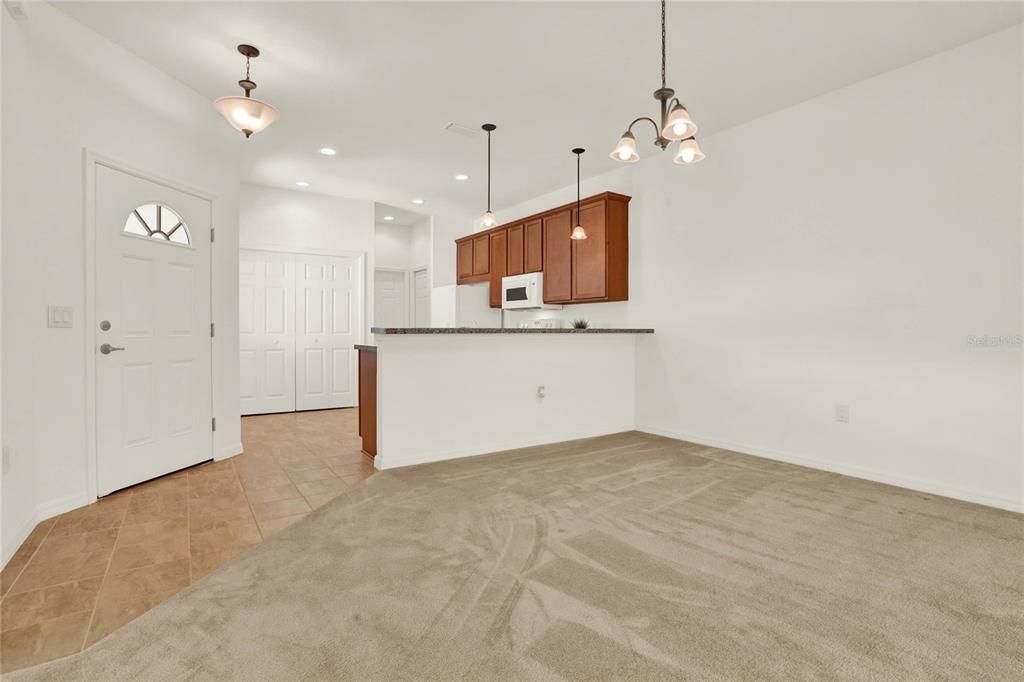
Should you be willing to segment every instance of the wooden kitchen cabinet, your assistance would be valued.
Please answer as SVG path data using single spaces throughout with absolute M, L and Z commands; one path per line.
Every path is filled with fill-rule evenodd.
M 576 219 L 576 202 L 548 210 L 514 223 L 457 239 L 457 280 L 459 284 L 490 282 L 490 306 L 499 307 L 501 302 L 501 278 L 508 275 L 536 272 L 544 272 L 544 302 L 562 304 L 628 300 L 629 259 L 628 240 L 628 196 L 607 192 L 582 200 L 579 220 L 588 234 L 588 240 L 573 241 L 569 238 Z
M 524 264 L 525 253 L 524 230 L 524 225 L 520 224 L 508 228 L 507 235 L 507 270 L 506 275 L 518 275 L 525 273 Z
M 485 276 L 489 274 L 490 257 L 489 254 L 489 246 L 490 242 L 489 235 L 485 233 L 473 239 L 473 276 Z
M 491 308 L 500 308 L 502 304 L 502 277 L 506 275 L 507 265 L 507 252 L 508 230 L 502 229 L 489 233 L 489 255 L 490 261 L 489 266 L 490 288 L 489 295 Z
M 579 222 L 584 228 L 588 236 L 587 240 L 571 241 L 572 255 L 572 300 L 601 300 L 607 296 L 607 258 L 605 212 L 605 202 L 600 201 L 580 205 Z M 576 224 L 576 210 L 573 209 L 573 225 Z
M 490 245 L 489 232 L 476 234 L 456 240 L 457 250 L 457 283 L 462 284 L 488 281 L 490 268 Z
M 359 404 L 358 419 L 359 433 L 362 443 L 362 451 L 371 457 L 375 457 L 377 449 L 376 437 L 377 421 L 376 417 L 377 403 L 377 356 L 376 347 L 368 346 L 357 346 L 358 358 L 358 380 Z
M 473 276 L 473 243 L 471 239 L 467 239 L 457 243 L 457 282 L 462 283 Z
M 571 224 L 572 212 L 570 208 L 543 217 L 543 254 L 544 294 L 543 299 L 545 303 L 562 303 L 572 301 L 572 273 Z
M 541 272 L 543 269 L 543 223 L 542 219 L 537 219 L 528 221 L 524 224 L 524 272 Z

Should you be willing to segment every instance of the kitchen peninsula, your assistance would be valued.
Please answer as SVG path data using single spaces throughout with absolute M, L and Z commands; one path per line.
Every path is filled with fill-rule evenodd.
M 376 346 L 360 346 L 360 396 L 374 396 L 373 404 L 361 404 L 361 433 L 365 449 L 379 470 L 630 430 L 634 428 L 634 382 L 637 345 L 654 329 L 373 328 Z

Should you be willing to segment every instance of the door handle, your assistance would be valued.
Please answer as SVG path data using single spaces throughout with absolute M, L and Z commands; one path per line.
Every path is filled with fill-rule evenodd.
M 112 352 L 117 351 L 123 351 L 126 349 L 123 347 L 119 347 L 113 346 L 109 343 L 105 343 L 100 346 L 100 352 L 104 355 L 108 355 Z

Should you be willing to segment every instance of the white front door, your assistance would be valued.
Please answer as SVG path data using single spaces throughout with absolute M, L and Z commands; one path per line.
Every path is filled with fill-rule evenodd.
M 425 268 L 414 271 L 414 281 L 413 285 L 414 295 L 414 326 L 422 328 L 426 328 L 431 326 L 431 293 L 429 283 L 428 271 Z
M 356 355 L 354 345 L 359 337 L 362 292 L 357 258 L 351 257 L 316 256 L 300 256 L 296 264 L 296 410 L 305 410 L 355 406 L 358 398 Z
M 212 458 L 210 231 L 212 206 L 209 200 L 98 163 L 95 176 L 96 282 L 96 329 L 92 330 L 96 359 L 97 479 L 99 496 Z
M 406 276 L 405 272 L 377 269 L 375 273 L 374 286 L 374 325 L 378 327 L 401 327 L 408 326 L 408 302 Z
M 294 256 L 266 251 L 240 250 L 239 324 L 240 328 L 240 407 L 242 415 L 293 411 L 295 407 L 295 383 Z

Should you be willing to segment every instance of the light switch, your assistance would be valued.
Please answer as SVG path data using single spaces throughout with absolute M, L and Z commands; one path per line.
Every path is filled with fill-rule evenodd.
M 53 328 L 71 328 L 73 325 L 73 308 L 69 306 L 48 306 L 48 327 Z

